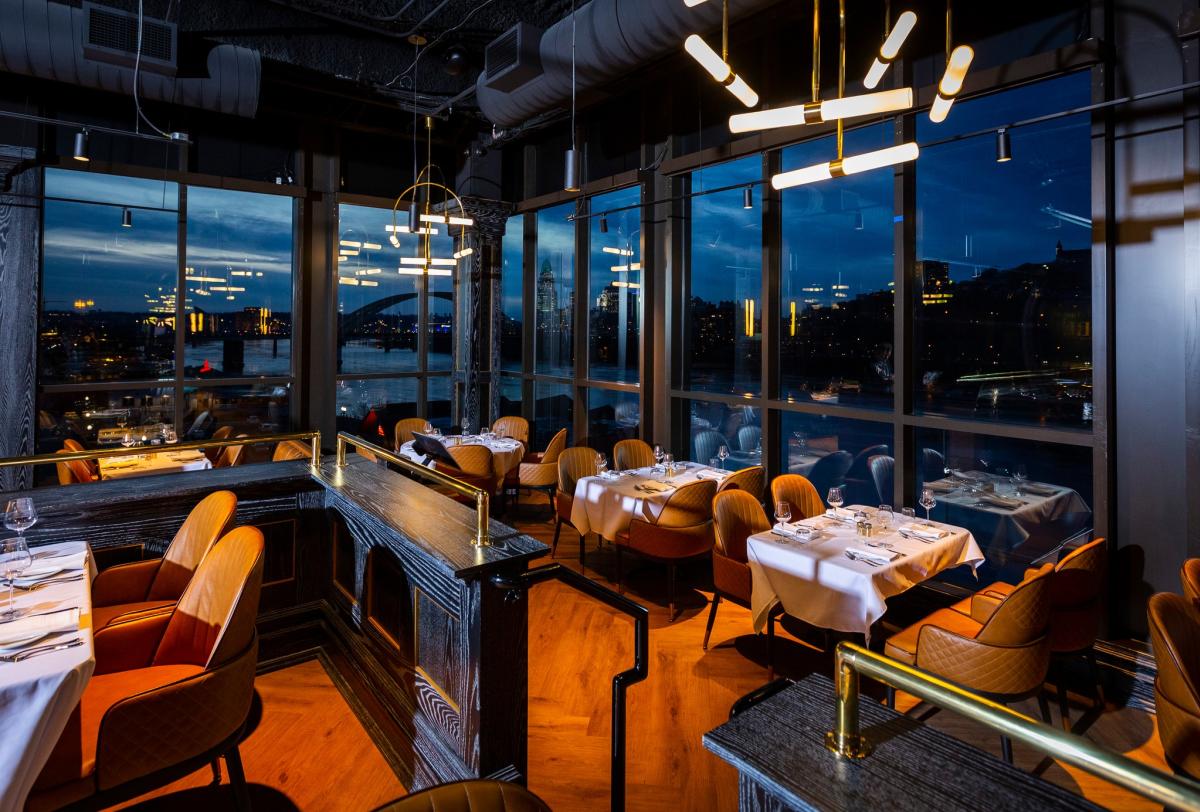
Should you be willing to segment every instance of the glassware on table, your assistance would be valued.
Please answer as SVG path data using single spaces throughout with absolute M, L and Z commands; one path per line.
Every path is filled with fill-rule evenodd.
M 919 504 L 925 508 L 927 516 L 927 522 L 930 521 L 930 511 L 937 503 L 933 490 L 929 488 L 923 488 L 921 494 Z
M 596 471 L 597 475 L 603 474 L 607 469 L 608 463 L 606 455 L 598 452 L 596 455 L 595 460 Z
M 708 462 L 709 467 L 716 469 L 720 466 L 721 461 L 716 457 L 711 457 Z
M 21 497 L 9 500 L 6 506 L 4 520 L 5 527 L 17 533 L 19 537 L 23 537 L 24 531 L 35 525 L 38 520 L 38 514 L 32 498 L 26 497 Z
M 670 477 L 674 475 L 674 459 L 672 454 L 665 453 L 663 459 L 663 463 L 665 470 L 666 476 Z
M 653 448 L 653 453 L 656 465 L 661 465 L 665 454 L 663 447 L 657 443 Z
M 779 501 L 775 503 L 775 516 L 778 523 L 786 524 L 791 521 L 792 516 L 790 503 L 786 501 Z
M 1012 475 L 1014 481 L 1014 485 L 1017 495 L 1021 495 L 1024 482 L 1028 481 L 1028 472 L 1025 464 L 1018 464 L 1013 469 Z
M 721 445 L 718 450 L 717 454 L 720 464 L 721 469 L 724 470 L 725 461 L 729 456 L 729 448 L 725 445 Z
M 892 506 L 888 504 L 882 504 L 878 506 L 877 517 L 877 521 L 882 529 L 888 529 L 894 522 L 894 512 Z
M 25 614 L 25 610 L 17 610 L 14 605 L 15 601 L 15 581 L 19 575 L 32 565 L 32 557 L 25 541 L 19 534 L 16 538 L 7 539 L 0 543 L 0 577 L 8 588 L 8 598 L 5 610 L 0 615 L 0 622 L 6 622 L 14 620 Z
M 915 510 L 910 507 L 902 507 L 902 514 L 905 518 L 907 520 L 915 519 L 916 517 Z
M 121 437 L 120 444 L 126 448 L 131 448 L 135 443 L 134 437 L 132 432 L 126 430 Z
M 835 511 L 844 504 L 844 497 L 842 488 L 838 486 L 835 486 L 830 488 L 827 494 L 827 502 Z
M 793 432 L 793 436 L 796 441 L 797 448 L 800 453 L 803 454 L 807 453 L 807 437 L 805 432 L 797 430 Z

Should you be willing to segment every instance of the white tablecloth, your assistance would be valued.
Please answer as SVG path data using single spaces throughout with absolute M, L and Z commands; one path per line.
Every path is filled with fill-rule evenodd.
M 493 469 L 498 479 L 502 478 L 519 465 L 524 456 L 525 450 L 524 445 L 517 440 L 502 438 L 485 441 L 477 436 L 458 437 L 448 436 L 442 439 L 447 448 L 453 447 L 455 439 L 459 439 L 463 445 L 484 445 L 493 453 Z M 408 441 L 401 446 L 399 454 L 419 463 L 425 458 L 413 450 L 413 441 Z M 435 465 L 431 460 L 429 467 Z
M 644 468 L 626 472 L 618 478 L 592 476 L 580 478 L 577 482 L 572 505 L 571 524 L 584 536 L 593 531 L 611 542 L 622 532 L 628 529 L 634 517 L 654 520 L 669 497 L 677 487 L 698 480 L 703 472 L 710 472 L 706 476 L 730 474 L 694 463 L 687 463 L 687 469 L 677 468 L 676 476 L 668 479 L 662 469 Z M 638 490 L 638 486 L 650 481 L 669 484 L 671 488 L 665 492 L 651 494 Z
M 146 459 L 140 459 L 137 455 L 103 458 L 99 460 L 100 475 L 102 480 L 139 477 L 160 474 L 211 469 L 213 465 L 203 453 L 198 452 L 155 452 Z
M 16 591 L 16 606 L 38 613 L 78 607 L 80 611 L 80 628 L 78 634 L 60 634 L 31 645 L 39 645 L 81 637 L 83 645 L 35 657 L 20 663 L 0 663 L 0 812 L 15 812 L 22 809 L 29 792 L 81 697 L 94 668 L 91 626 L 90 578 L 78 581 L 51 585 L 31 592 Z M 54 551 L 70 551 L 84 555 L 88 547 L 82 541 L 33 548 L 35 556 Z M 34 564 L 56 563 L 58 559 L 38 558 Z M 94 566 L 88 557 L 87 566 L 94 576 Z M 3 599 L 7 600 L 7 590 L 2 590 Z
M 963 528 L 940 525 L 949 535 L 933 543 L 902 537 L 897 530 L 903 519 L 898 513 L 891 528 L 868 539 L 858 535 L 853 525 L 817 516 L 799 523 L 820 528 L 821 536 L 807 544 L 785 539 L 770 533 L 758 534 L 748 539 L 747 552 L 752 578 L 752 614 L 755 630 L 762 630 L 772 607 L 781 603 L 786 613 L 821 628 L 868 635 L 872 624 L 886 612 L 886 599 L 901 593 L 947 569 L 964 563 L 976 568 L 985 559 L 971 533 Z M 872 550 L 866 542 L 891 542 L 893 551 L 904 555 L 891 562 L 877 567 L 845 557 L 847 547 Z M 870 516 L 874 522 L 874 510 L 869 510 Z

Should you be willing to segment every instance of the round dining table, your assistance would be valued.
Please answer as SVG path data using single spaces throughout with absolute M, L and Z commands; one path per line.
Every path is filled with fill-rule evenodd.
M 486 438 L 476 435 L 448 435 L 439 438 L 448 449 L 458 445 L 485 445 L 493 454 L 493 468 L 498 480 L 502 478 L 519 465 L 525 454 L 525 446 L 518 440 L 510 438 Z M 412 440 L 401 445 L 399 454 L 416 462 L 433 466 L 433 460 L 425 464 L 423 456 L 414 451 Z

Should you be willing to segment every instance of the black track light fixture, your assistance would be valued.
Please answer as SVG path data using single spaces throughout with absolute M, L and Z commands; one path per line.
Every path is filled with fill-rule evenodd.
M 74 140 L 73 155 L 74 160 L 86 163 L 90 161 L 89 150 L 89 136 L 88 131 L 85 127 L 75 134 Z
M 751 187 L 748 186 L 743 189 L 743 209 L 749 210 L 754 207 L 753 192 Z
M 127 228 L 132 228 L 132 211 L 127 207 L 123 208 L 122 221 L 122 227 Z
M 1007 128 L 1001 128 L 997 130 L 996 153 L 996 161 L 1000 163 L 1011 161 L 1011 145 L 1010 136 Z
M 608 233 L 609 229 L 608 223 L 606 215 L 601 214 L 599 220 L 599 227 L 600 233 Z

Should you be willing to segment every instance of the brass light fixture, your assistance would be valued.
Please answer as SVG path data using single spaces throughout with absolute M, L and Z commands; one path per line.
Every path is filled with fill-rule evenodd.
M 735 73 L 728 63 L 728 0 L 722 0 L 722 49 L 719 55 L 696 33 L 687 37 L 684 43 L 684 48 L 705 70 L 716 81 L 721 84 L 746 107 L 755 107 L 759 101 L 759 96 L 744 79 Z M 705 1 L 692 2 L 684 1 L 691 7 Z
M 952 48 L 952 1 L 947 0 L 946 9 L 946 68 L 938 87 L 937 95 L 929 111 L 929 119 L 935 123 L 941 123 L 946 119 L 956 96 L 962 89 L 966 75 L 975 54 L 970 46 L 962 45 Z

